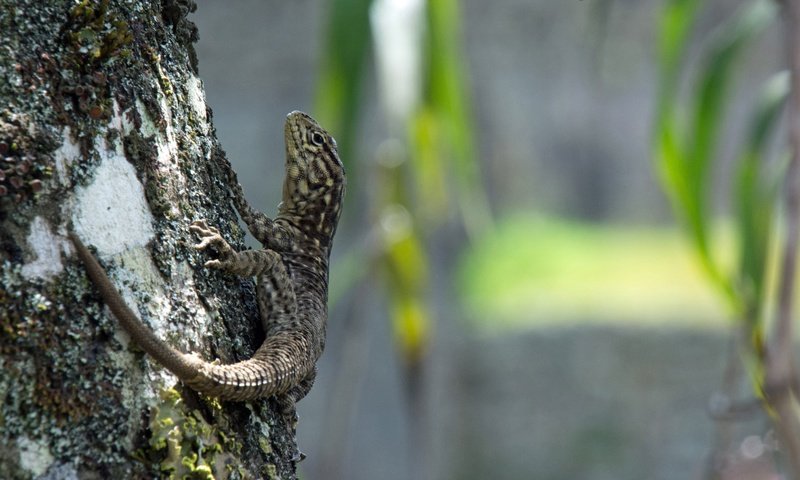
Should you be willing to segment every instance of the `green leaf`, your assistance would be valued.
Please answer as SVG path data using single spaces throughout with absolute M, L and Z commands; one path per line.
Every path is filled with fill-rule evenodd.
M 694 188 L 698 189 L 698 198 L 702 198 L 701 191 L 705 186 L 706 172 L 715 153 L 716 142 L 719 130 L 722 124 L 722 115 L 727 104 L 726 99 L 730 85 L 734 77 L 736 62 L 745 47 L 750 44 L 754 36 L 760 32 L 774 19 L 778 7 L 771 0 L 762 0 L 753 3 L 741 12 L 730 22 L 722 26 L 715 39 L 701 75 L 700 86 L 696 92 L 695 107 L 692 129 L 694 137 L 688 153 L 689 171 Z
M 417 188 L 418 202 L 426 207 L 417 211 L 417 215 L 436 223 L 448 213 L 448 171 L 447 164 L 440 150 L 442 143 L 442 136 L 440 124 L 429 108 L 422 106 L 410 120 L 408 125 L 410 154 L 412 170 Z
M 433 315 L 430 311 L 426 296 L 428 280 L 427 260 L 422 241 L 409 216 L 409 223 L 401 228 L 393 229 L 384 238 L 385 245 L 383 264 L 389 285 L 390 303 L 390 311 L 393 327 L 393 335 L 404 359 L 408 365 L 415 365 L 424 355 L 430 342 Z
M 788 72 L 782 72 L 775 75 L 767 82 L 762 90 L 754 116 L 750 126 L 746 144 L 739 161 L 737 181 L 734 192 L 737 203 L 737 218 L 740 249 L 739 282 L 739 294 L 742 299 L 745 319 L 753 326 L 757 325 L 764 307 L 765 287 L 777 191 L 777 184 L 774 177 L 765 174 L 766 164 L 765 159 L 769 138 L 777 123 L 790 90 Z
M 475 147 L 475 137 L 465 72 L 462 59 L 458 4 L 457 0 L 427 0 L 428 26 L 427 69 L 426 100 L 441 123 L 442 132 L 447 143 L 442 154 L 453 161 L 453 170 L 461 213 L 468 232 L 474 236 L 491 224 L 491 217 L 485 192 L 481 183 Z
M 658 58 L 660 70 L 659 118 L 657 124 L 661 124 L 663 119 L 671 117 L 673 105 L 677 95 L 677 80 L 679 76 L 684 53 L 689 43 L 690 37 L 689 32 L 695 21 L 697 8 L 703 3 L 698 0 L 674 0 L 667 1 L 659 18 L 658 39 Z
M 736 63 L 745 47 L 749 45 L 756 34 L 762 31 L 775 16 L 777 8 L 770 0 L 765 0 L 752 3 L 729 22 L 722 26 L 716 37 L 701 76 L 700 84 L 694 100 L 695 110 L 691 128 L 693 135 L 686 158 L 687 166 L 685 171 L 693 208 L 688 214 L 698 248 L 707 263 L 714 264 L 708 243 L 709 212 L 707 206 L 708 194 L 712 190 L 708 175 L 711 164 L 716 154 L 719 132 L 724 122 L 724 114 L 727 103 L 728 92 L 734 76 Z
M 719 133 L 723 125 L 728 93 L 736 72 L 735 68 L 743 51 L 752 41 L 776 16 L 777 8 L 770 0 L 760 0 L 752 3 L 719 28 L 700 68 L 699 79 L 693 92 L 686 129 L 682 129 L 675 106 L 679 105 L 678 82 L 682 59 L 688 40 L 688 33 L 697 11 L 698 3 L 690 0 L 674 0 L 665 7 L 660 27 L 659 58 L 661 65 L 661 86 L 654 138 L 654 155 L 659 163 L 661 178 L 677 216 L 683 220 L 701 263 L 712 281 L 725 295 L 734 308 L 738 307 L 732 280 L 714 258 L 710 238 L 711 219 L 707 203 L 713 186 L 708 175 L 716 156 Z
M 329 5 L 329 17 L 317 92 L 315 116 L 336 138 L 340 155 L 348 170 L 348 174 L 352 180 L 356 174 L 355 169 L 357 162 L 351 162 L 357 130 L 357 123 L 364 66 L 370 49 L 371 39 L 369 24 L 369 8 L 372 0 L 333 0 Z
M 698 0 L 674 0 L 666 2 L 659 19 L 659 35 L 658 42 L 659 62 L 662 67 L 671 70 L 677 70 L 680 65 L 684 51 L 689 40 L 689 30 L 694 23 L 697 9 L 703 3 Z

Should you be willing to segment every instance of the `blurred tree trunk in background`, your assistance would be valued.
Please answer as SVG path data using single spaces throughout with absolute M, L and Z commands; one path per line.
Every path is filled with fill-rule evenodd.
M 790 478 L 800 479 L 800 416 L 798 412 L 798 380 L 793 351 L 796 304 L 797 251 L 800 240 L 800 0 L 787 0 L 783 2 L 787 55 L 787 65 L 789 69 L 791 90 L 788 105 L 788 144 L 791 157 L 786 170 L 784 200 L 783 204 L 787 217 L 781 253 L 780 281 L 778 285 L 776 321 L 773 326 L 772 335 L 767 346 L 765 365 L 765 395 L 767 404 L 774 412 L 773 420 L 785 456 Z
M 216 139 L 197 70 L 193 46 L 198 30 L 185 16 L 196 7 L 191 0 L 126 1 L 122 0 L 0 0 L 0 405 L 0 478 L 98 478 L 145 478 L 168 474 L 223 478 L 294 478 L 298 457 L 293 422 L 275 414 L 270 402 L 220 403 L 182 388 L 173 376 L 146 358 L 121 330 L 88 281 L 65 236 L 69 224 L 96 253 L 130 306 L 162 337 L 180 349 L 227 362 L 247 358 L 263 339 L 251 282 L 206 272 L 187 227 L 192 220 L 205 218 L 240 248 L 242 235 L 214 165 L 224 155 Z

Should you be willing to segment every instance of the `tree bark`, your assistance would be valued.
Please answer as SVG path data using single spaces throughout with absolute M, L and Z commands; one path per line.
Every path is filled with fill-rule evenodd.
M 203 268 L 204 254 L 193 251 L 188 224 L 204 218 L 240 249 L 242 234 L 216 164 L 224 155 L 215 136 L 193 50 L 197 29 L 185 16 L 195 8 L 192 0 L 0 0 L 0 446 L 0 478 L 149 478 L 161 476 L 216 478 L 294 478 L 298 454 L 293 423 L 275 412 L 272 402 L 222 403 L 183 388 L 172 375 L 147 358 L 129 340 L 95 292 L 65 235 L 69 227 L 92 247 L 129 304 L 156 333 L 184 351 L 195 351 L 205 358 L 230 362 L 248 358 L 263 339 L 251 282 L 227 277 Z

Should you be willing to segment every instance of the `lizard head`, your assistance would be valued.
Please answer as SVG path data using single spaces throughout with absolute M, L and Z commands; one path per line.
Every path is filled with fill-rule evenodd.
M 301 218 L 304 229 L 309 229 L 325 237 L 332 237 L 337 225 L 344 193 L 345 181 L 344 167 L 338 155 L 336 143 L 333 137 L 328 133 L 312 118 L 303 112 L 293 111 L 287 115 L 285 126 L 286 164 L 286 176 L 283 188 L 282 211 Z

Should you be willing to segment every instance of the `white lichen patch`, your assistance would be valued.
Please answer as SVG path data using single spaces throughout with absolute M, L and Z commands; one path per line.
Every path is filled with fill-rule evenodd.
M 71 136 L 71 131 L 69 127 L 65 127 L 62 133 L 62 142 L 58 149 L 54 152 L 54 163 L 59 183 L 65 186 L 68 182 L 68 176 L 69 166 L 81 156 L 80 149 L 78 144 L 74 142 Z
M 150 319 L 151 327 L 158 333 L 162 333 L 167 330 L 169 324 L 166 320 L 170 315 L 172 307 L 171 302 L 165 293 L 163 280 L 152 260 L 148 251 L 142 248 L 133 248 L 115 257 L 115 262 L 125 265 L 125 269 L 118 269 L 115 273 L 115 284 L 129 305 L 136 305 L 134 291 L 146 291 L 148 298 L 146 304 L 141 306 L 147 310 L 147 315 Z
M 186 83 L 186 87 L 188 94 L 188 103 L 203 122 L 206 122 L 206 103 L 201 80 L 196 76 L 190 75 Z
M 135 247 L 112 257 L 115 263 L 126 267 L 114 270 L 109 276 L 125 302 L 138 317 L 161 338 L 165 338 L 169 331 L 169 323 L 171 304 L 164 290 L 163 282 L 147 250 L 141 247 Z M 162 375 L 156 382 L 149 367 L 144 374 L 149 378 L 146 382 L 131 377 L 132 384 L 123 389 L 123 396 L 126 400 L 125 405 L 152 404 L 158 400 L 157 395 L 158 389 L 175 383 L 175 377 L 164 369 L 156 367 Z M 120 328 L 115 330 L 115 338 L 125 347 L 132 341 L 127 332 Z M 127 353 L 112 356 L 117 363 L 125 368 L 130 368 L 131 363 Z M 143 291 L 147 292 L 147 301 L 143 303 L 136 293 Z M 141 385 L 151 385 L 152 387 L 140 391 Z M 137 407 L 130 411 L 140 411 Z
M 199 334 L 189 336 L 171 321 L 175 314 L 175 305 L 198 305 L 198 309 L 191 317 L 201 324 L 206 313 L 194 289 L 193 270 L 185 261 L 175 262 L 169 282 L 179 287 L 168 289 L 146 246 L 154 236 L 153 219 L 141 184 L 132 165 L 126 159 L 118 141 L 109 148 L 104 140 L 99 140 L 94 144 L 102 162 L 96 167 L 91 185 L 76 190 L 72 222 L 76 234 L 87 244 L 95 247 L 99 258 L 122 268 L 110 268 L 109 276 L 127 305 L 157 336 L 170 343 L 179 338 L 176 348 L 186 351 L 201 344 Z M 143 131 L 152 128 L 152 141 L 157 153 L 155 167 L 163 178 L 179 183 L 185 180 L 177 163 L 178 146 L 173 135 L 158 133 L 144 112 L 144 107 L 137 104 L 143 114 Z M 133 383 L 126 391 L 125 398 L 129 401 L 149 403 L 157 401 L 156 392 L 161 388 L 174 386 L 176 380 L 173 374 L 153 363 L 142 373 L 149 379 L 144 383 L 153 387 L 142 390 L 136 389 Z M 130 337 L 121 329 L 116 329 L 116 339 L 125 346 L 130 342 Z M 130 366 L 130 359 L 120 355 L 114 359 L 121 365 Z M 127 128 L 123 120 L 113 121 L 108 128 Z M 189 297 L 176 302 L 175 293 Z M 174 217 L 181 216 L 175 205 Z
M 35 440 L 23 435 L 18 438 L 16 442 L 19 453 L 19 460 L 20 466 L 23 470 L 32 474 L 32 476 L 37 477 L 45 473 L 50 466 L 54 462 L 54 458 L 47 444 L 44 440 L 40 439 Z
M 115 263 L 126 267 L 114 270 L 110 276 L 113 282 L 128 306 L 153 330 L 155 334 L 169 343 L 174 343 L 169 339 L 178 337 L 182 340 L 174 347 L 187 352 L 200 343 L 200 333 L 203 329 L 191 328 L 186 330 L 169 321 L 173 316 L 173 298 L 167 294 L 163 280 L 146 249 L 138 247 L 133 248 L 113 257 Z M 149 363 L 150 367 L 145 372 L 147 382 L 134 381 L 138 385 L 145 384 L 153 386 L 143 391 L 130 387 L 125 396 L 128 400 L 148 404 L 158 401 L 157 391 L 162 388 L 171 388 L 177 381 L 174 375 L 167 370 L 158 366 L 154 363 Z M 202 305 L 195 291 L 191 267 L 185 262 L 180 262 L 173 266 L 171 280 L 180 294 L 189 297 L 183 304 L 194 305 Z M 199 324 L 207 324 L 207 314 L 200 306 L 193 316 Z M 130 338 L 124 330 L 117 329 L 115 336 L 122 345 L 130 344 Z M 123 356 L 116 357 L 120 365 L 130 365 L 129 359 Z M 147 292 L 147 302 L 142 302 L 135 292 Z M 206 316 L 206 322 L 201 321 Z
M 95 171 L 93 181 L 87 187 L 76 189 L 76 202 L 73 219 L 73 223 L 76 233 L 87 243 L 94 245 L 101 256 L 113 255 L 137 246 L 143 246 L 154 236 L 153 218 L 146 201 L 142 185 L 136 176 L 134 168 L 125 158 L 118 143 L 114 149 L 106 148 L 104 140 L 98 139 L 95 146 L 102 160 Z
M 177 153 L 177 144 L 174 140 L 174 136 L 169 135 L 166 142 L 157 142 L 156 146 L 157 148 L 157 163 L 161 169 L 169 169 L 171 165 L 175 163 L 173 159 Z
M 30 230 L 27 239 L 27 245 L 35 258 L 29 262 L 22 266 L 21 272 L 24 277 L 28 279 L 37 278 L 48 279 L 60 273 L 63 268 L 61 257 L 61 252 L 65 248 L 64 241 L 61 237 L 54 235 L 48 222 L 43 217 L 35 217 L 30 225 Z
M 135 103 L 135 107 L 138 112 L 141 122 L 139 133 L 146 138 L 159 135 L 159 130 L 150 115 L 145 105 L 141 100 L 137 98 Z
M 164 133 L 166 137 L 166 142 L 159 142 L 159 160 L 162 166 L 168 163 L 178 154 L 178 148 L 175 136 L 175 129 L 173 125 L 172 111 L 167 102 L 166 97 L 162 96 L 159 99 L 159 104 L 164 122 L 165 124 Z M 166 154 L 161 153 L 166 151 Z

